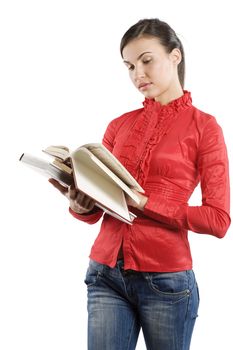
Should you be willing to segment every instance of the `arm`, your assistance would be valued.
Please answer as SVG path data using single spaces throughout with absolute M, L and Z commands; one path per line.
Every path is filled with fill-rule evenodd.
M 95 202 L 89 197 L 80 191 L 76 190 L 74 186 L 75 185 L 70 186 L 69 188 L 65 187 L 56 180 L 51 178 L 49 181 L 57 190 L 69 200 L 69 210 L 72 215 L 76 218 L 82 221 L 86 222 L 90 224 L 93 224 L 99 220 L 103 213 L 100 209 L 95 207 Z
M 203 233 L 213 235 L 219 238 L 224 237 L 231 222 L 229 213 L 230 199 L 228 160 L 223 134 L 221 129 L 213 117 L 208 122 L 204 130 L 199 148 L 197 165 L 200 176 L 202 195 L 202 206 L 188 206 L 188 204 L 180 204 L 172 203 L 160 195 L 153 193 L 147 197 L 142 198 L 142 204 L 140 209 L 143 210 L 144 214 L 156 220 L 167 224 L 177 228 L 184 228 L 199 233 Z
M 101 217 L 103 213 L 103 212 L 100 208 L 96 207 L 93 208 L 93 209 L 86 213 L 80 214 L 76 212 L 70 207 L 69 208 L 69 212 L 77 219 L 81 221 L 85 222 L 89 224 L 93 224 L 97 222 L 98 222 Z
M 69 211 L 76 219 L 80 220 L 89 224 L 93 224 L 97 222 L 101 218 L 103 214 L 103 210 L 93 205 L 90 209 L 83 212 L 79 212 L 79 208 L 74 209 L 74 207 L 70 205 L 69 210 Z M 115 134 L 115 132 L 112 121 L 107 128 L 107 129 L 104 135 L 102 143 L 103 143 L 105 147 L 109 149 L 111 152 L 113 149 L 113 145 Z

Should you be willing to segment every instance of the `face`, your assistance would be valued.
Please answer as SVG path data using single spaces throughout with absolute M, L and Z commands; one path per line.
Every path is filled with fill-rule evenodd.
M 165 47 L 161 45 L 158 38 L 154 37 L 142 37 L 131 40 L 123 49 L 123 59 L 125 64 L 129 71 L 129 75 L 134 85 L 145 97 L 154 99 L 164 104 L 177 97 L 177 94 L 183 93 L 178 77 L 177 69 L 178 65 L 181 60 L 181 54 L 179 49 L 174 49 L 171 53 L 167 53 Z

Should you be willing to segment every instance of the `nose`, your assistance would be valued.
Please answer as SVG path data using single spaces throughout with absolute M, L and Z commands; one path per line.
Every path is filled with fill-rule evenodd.
M 136 65 L 133 73 L 133 78 L 135 82 L 137 82 L 141 80 L 141 79 L 145 77 L 145 73 L 143 67 L 141 65 L 137 65 L 137 67 Z

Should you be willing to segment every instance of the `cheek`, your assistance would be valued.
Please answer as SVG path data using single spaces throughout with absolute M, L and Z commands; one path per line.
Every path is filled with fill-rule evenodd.
M 133 72 L 129 72 L 129 77 L 132 83 L 136 86 L 136 84 Z
M 168 78 L 172 76 L 173 74 L 174 67 L 173 66 L 170 61 L 169 61 L 165 63 L 163 67 L 164 76 L 165 74 Z
M 161 78 L 164 74 L 166 72 L 166 68 L 162 62 L 157 62 L 152 65 L 147 67 L 146 71 L 148 76 L 153 80 L 157 81 L 161 79 Z
M 171 83 L 170 82 L 173 76 L 173 71 L 170 64 L 166 63 L 164 63 L 159 66 L 157 71 L 154 75 L 154 76 L 156 79 L 158 81 L 163 84 Z

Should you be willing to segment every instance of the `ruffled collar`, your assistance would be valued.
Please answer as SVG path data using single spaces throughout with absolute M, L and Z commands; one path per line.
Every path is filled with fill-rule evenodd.
M 122 146 L 121 152 L 119 159 L 122 163 L 137 180 L 142 187 L 143 187 L 147 177 L 152 151 L 160 142 L 164 134 L 168 134 L 179 115 L 186 109 L 193 105 L 190 92 L 184 90 L 184 94 L 179 98 L 172 101 L 166 105 L 162 105 L 158 102 L 152 99 L 146 99 L 143 103 L 144 107 L 136 119 L 128 135 L 127 139 Z
M 188 107 L 192 105 L 192 101 L 191 94 L 188 90 L 183 90 L 183 95 L 180 97 L 172 101 L 165 105 L 161 105 L 161 103 L 153 99 L 145 98 L 143 105 L 146 111 L 151 110 L 164 113 L 170 112 L 172 111 L 177 112 Z

